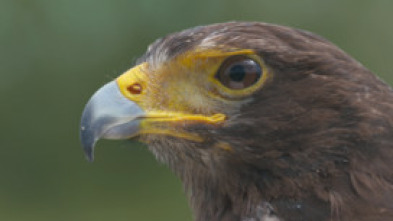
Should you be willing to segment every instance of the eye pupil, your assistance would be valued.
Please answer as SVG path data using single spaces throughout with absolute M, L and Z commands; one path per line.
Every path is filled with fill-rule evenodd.
M 240 82 L 243 80 L 246 74 L 246 72 L 244 66 L 240 65 L 233 65 L 229 71 L 229 76 L 233 81 Z
M 216 78 L 225 86 L 231 89 L 237 90 L 242 89 L 249 87 L 257 82 L 260 78 L 262 74 L 262 69 L 258 62 L 246 56 L 240 55 L 236 55 L 238 56 L 233 56 L 224 61 L 217 73 Z

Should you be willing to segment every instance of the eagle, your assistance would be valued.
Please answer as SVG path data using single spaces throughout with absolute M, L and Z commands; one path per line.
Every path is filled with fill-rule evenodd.
M 93 160 L 94 145 L 100 139 L 132 139 L 145 143 L 158 160 L 167 165 L 179 178 L 182 182 L 196 221 L 393 221 L 393 93 L 391 88 L 361 64 L 336 46 L 318 35 L 306 31 L 278 25 L 255 22 L 229 22 L 196 27 L 168 35 L 152 43 L 134 66 L 101 88 L 90 98 L 82 114 L 80 130 L 81 142 L 88 160 Z

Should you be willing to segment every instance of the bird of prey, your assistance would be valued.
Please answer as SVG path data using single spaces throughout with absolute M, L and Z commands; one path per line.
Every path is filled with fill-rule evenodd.
M 97 91 L 88 102 L 82 115 L 81 126 L 81 139 L 87 158 L 93 160 L 93 147 L 99 138 L 112 139 L 134 139 L 145 143 L 158 160 L 166 164 L 181 179 L 196 221 L 393 221 L 393 93 L 390 87 L 381 81 L 371 72 L 332 43 L 310 32 L 277 25 L 253 22 L 230 22 L 197 27 L 169 35 L 155 41 L 133 67 Z

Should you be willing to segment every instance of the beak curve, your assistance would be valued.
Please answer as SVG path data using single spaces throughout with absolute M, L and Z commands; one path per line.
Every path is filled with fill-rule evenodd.
M 86 157 L 89 161 L 93 161 L 94 155 L 94 147 L 96 142 L 101 138 L 110 139 L 123 139 L 132 137 L 137 135 L 139 130 L 140 121 L 139 119 L 145 116 L 145 112 L 134 102 L 124 97 L 119 88 L 116 81 L 112 81 L 100 88 L 90 99 L 86 105 L 82 115 L 80 129 L 80 137 Z

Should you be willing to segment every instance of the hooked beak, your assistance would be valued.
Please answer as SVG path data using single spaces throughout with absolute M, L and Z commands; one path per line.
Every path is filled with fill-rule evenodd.
M 86 105 L 81 118 L 80 137 L 84 150 L 86 156 L 89 161 L 93 161 L 94 155 L 94 147 L 96 142 L 101 138 L 110 139 L 123 139 L 132 137 L 137 135 L 140 127 L 140 118 L 144 117 L 145 115 L 144 111 L 134 102 L 128 99 L 122 94 L 116 81 L 112 81 L 100 88 L 91 98 Z
M 92 161 L 94 156 L 94 146 L 97 141 L 102 138 L 109 139 L 127 139 L 142 134 L 153 134 L 165 136 L 171 136 L 198 142 L 204 140 L 197 134 L 191 133 L 181 129 L 185 124 L 208 124 L 215 125 L 220 124 L 225 121 L 227 115 L 219 113 L 210 115 L 197 114 L 180 111 L 168 111 L 150 108 L 147 102 L 149 97 L 145 89 L 148 87 L 149 77 L 147 63 L 142 63 L 125 72 L 116 79 L 100 88 L 91 98 L 88 102 L 83 112 L 81 121 L 80 136 L 83 148 L 88 161 Z

